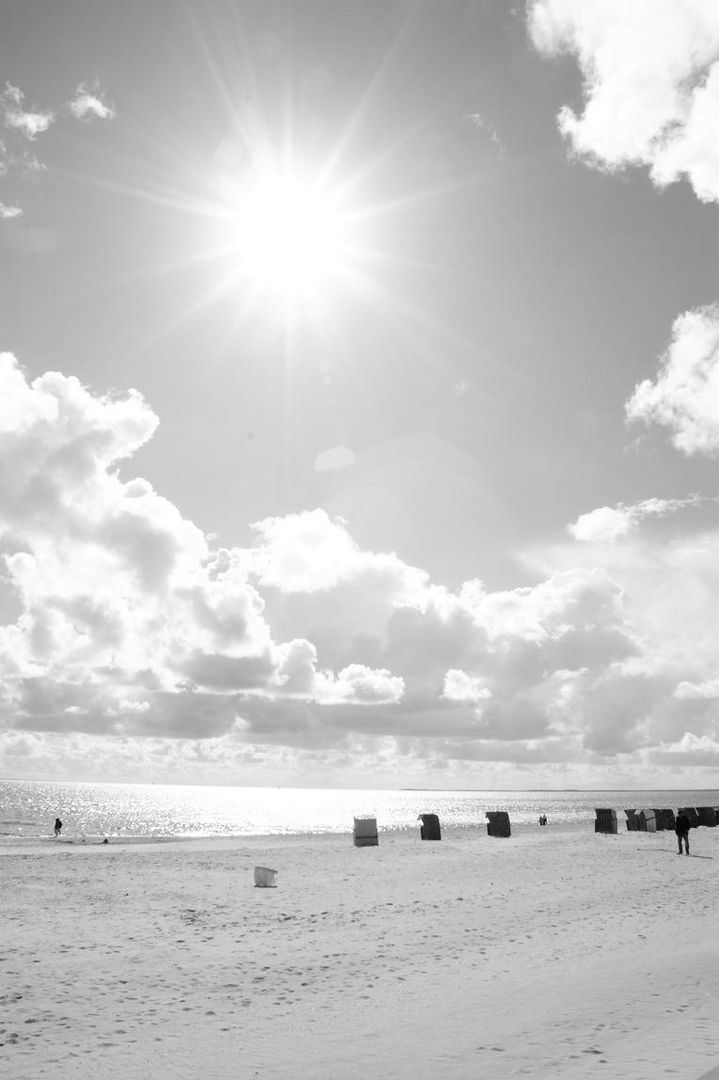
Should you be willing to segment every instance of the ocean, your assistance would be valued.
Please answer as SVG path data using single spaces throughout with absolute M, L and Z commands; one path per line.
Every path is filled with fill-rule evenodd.
M 353 817 L 376 816 L 380 831 L 418 831 L 418 814 L 427 812 L 438 813 L 443 831 L 476 829 L 486 834 L 485 810 L 508 810 L 514 830 L 536 829 L 539 814 L 547 814 L 549 827 L 592 826 L 595 806 L 617 809 L 620 831 L 624 831 L 624 808 L 651 808 L 689 806 L 719 806 L 719 790 L 656 790 L 628 791 L 512 790 L 492 791 L 316 789 L 65 782 L 12 780 L 0 782 L 0 845 L 52 840 L 55 816 L 63 819 L 63 839 L 92 840 L 99 838 L 158 841 L 186 838 L 318 835 L 352 833 Z

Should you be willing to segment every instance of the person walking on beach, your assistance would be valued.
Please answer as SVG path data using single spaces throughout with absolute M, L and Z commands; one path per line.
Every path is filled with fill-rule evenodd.
M 62 824 L 61 819 L 57 818 L 55 819 L 54 832 L 55 838 L 59 838 L 61 833 L 62 828 Z
M 682 855 L 682 843 L 684 844 L 685 850 L 685 854 L 689 856 L 689 830 L 691 826 L 688 817 L 683 813 L 679 813 L 676 819 L 675 830 L 678 842 L 678 853 Z

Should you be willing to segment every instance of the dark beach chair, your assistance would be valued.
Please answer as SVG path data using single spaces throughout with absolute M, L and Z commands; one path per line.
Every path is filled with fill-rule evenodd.
M 510 820 L 508 812 L 499 811 L 487 812 L 485 814 L 488 820 L 487 825 L 487 835 L 497 837 L 511 837 L 511 831 Z
M 596 817 L 595 824 L 595 833 L 613 834 L 617 834 L 617 815 L 615 810 L 603 808 L 595 808 L 595 813 Z
M 436 814 L 428 813 L 420 814 L 421 823 L 420 832 L 422 840 L 441 840 L 441 832 L 439 819 Z

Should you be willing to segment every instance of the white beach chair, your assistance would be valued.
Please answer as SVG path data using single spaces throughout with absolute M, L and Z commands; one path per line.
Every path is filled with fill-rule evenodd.
M 274 869 L 258 866 L 254 867 L 254 883 L 256 887 L 276 887 L 278 871 Z
M 357 847 L 374 846 L 378 846 L 378 832 L 376 818 L 359 818 L 355 817 L 353 833 L 354 845 Z

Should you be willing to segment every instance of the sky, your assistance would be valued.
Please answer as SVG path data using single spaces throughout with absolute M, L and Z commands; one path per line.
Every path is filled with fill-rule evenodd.
M 719 787 L 719 500 L 715 491 L 719 436 L 719 9 L 713 0 L 174 0 L 5 0 L 0 68 L 0 776 L 79 780 L 359 787 Z

